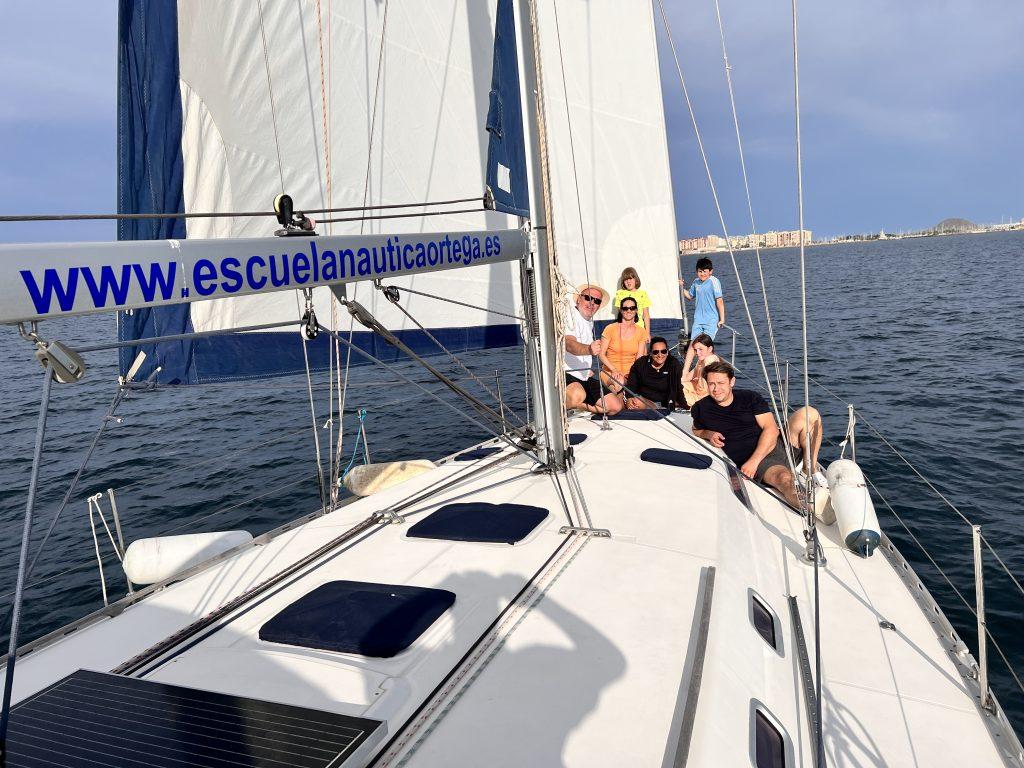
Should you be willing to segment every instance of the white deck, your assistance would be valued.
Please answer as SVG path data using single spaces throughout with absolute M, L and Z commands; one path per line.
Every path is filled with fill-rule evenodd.
M 219 629 L 145 675 L 153 680 L 385 720 L 394 743 L 376 765 L 455 766 L 671 766 L 679 740 L 702 569 L 716 568 L 707 650 L 687 766 L 751 766 L 753 701 L 779 721 L 788 738 L 791 765 L 812 765 L 813 755 L 787 595 L 796 596 L 813 666 L 813 569 L 803 562 L 801 519 L 765 492 L 747 483 L 755 513 L 748 510 L 732 492 L 723 462 L 703 471 L 638 462 L 642 449 L 657 446 L 708 453 L 666 422 L 613 421 L 609 432 L 590 420 L 575 419 L 570 430 L 589 434 L 576 449 L 577 469 L 595 527 L 610 529 L 612 539 L 567 537 L 558 530 L 568 522 L 551 475 L 532 474 L 527 460 L 518 456 L 463 483 L 447 481 L 468 471 L 466 463 L 452 463 L 291 531 L 26 656 L 17 666 L 15 701 L 81 667 L 106 671 L 322 545 L 370 514 L 443 480 L 445 490 L 407 515 L 414 523 L 440 503 L 479 488 L 473 500 L 532 504 L 551 510 L 542 528 L 516 546 L 408 540 L 408 525 L 383 525 L 236 613 Z M 903 581 L 880 551 L 866 560 L 843 549 L 825 528 L 828 565 L 821 572 L 825 740 L 829 766 L 997 766 L 1006 764 L 976 704 L 972 685 Z M 457 602 L 409 649 L 389 660 L 315 651 L 259 641 L 258 628 L 285 606 L 321 584 L 338 578 L 451 589 Z M 756 634 L 747 615 L 752 589 L 777 613 L 783 644 L 779 654 Z M 402 727 L 483 635 L 486 641 L 446 688 L 451 693 L 411 728 Z M 509 606 L 538 574 L 541 587 Z M 895 624 L 895 631 L 880 628 L 882 618 Z M 672 417 L 688 428 L 688 417 Z

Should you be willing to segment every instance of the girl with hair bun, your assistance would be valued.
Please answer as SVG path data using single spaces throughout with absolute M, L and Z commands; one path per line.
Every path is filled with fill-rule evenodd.
M 637 271 L 632 267 L 628 267 L 623 270 L 619 279 L 613 303 L 617 309 L 626 297 L 632 297 L 637 304 L 638 310 L 636 322 L 638 326 L 645 329 L 649 335 L 651 331 L 650 322 L 650 309 L 652 303 L 646 291 L 640 288 L 641 283 Z

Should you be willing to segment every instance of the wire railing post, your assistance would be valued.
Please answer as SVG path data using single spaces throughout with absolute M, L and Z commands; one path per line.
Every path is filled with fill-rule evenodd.
M 988 682 L 987 659 L 987 635 L 984 597 L 983 566 L 981 544 L 981 526 L 972 525 L 975 587 L 978 642 L 978 676 L 981 698 L 981 705 L 985 710 L 992 711 L 992 701 Z
M 783 412 L 788 418 L 789 396 L 790 363 L 787 359 L 785 362 L 785 377 L 782 397 L 783 403 Z
M 849 426 L 849 437 L 851 452 L 851 459 L 856 463 L 856 441 L 855 432 L 856 418 L 854 406 L 852 404 L 848 404 Z

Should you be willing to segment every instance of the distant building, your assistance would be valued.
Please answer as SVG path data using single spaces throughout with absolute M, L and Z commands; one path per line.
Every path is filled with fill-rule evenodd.
M 751 248 L 761 248 L 794 247 L 800 245 L 800 231 L 788 231 L 782 232 L 770 231 L 764 233 L 730 236 L 728 246 L 735 250 Z M 725 238 L 714 235 L 709 235 L 702 237 L 683 239 L 679 241 L 680 254 L 707 252 L 710 251 L 725 250 L 727 246 Z M 808 230 L 803 230 L 805 244 L 812 243 L 812 232 Z
M 720 250 L 724 243 L 723 239 L 716 235 L 707 235 L 702 237 L 683 239 L 679 240 L 679 250 L 681 254 L 688 253 L 694 253 Z

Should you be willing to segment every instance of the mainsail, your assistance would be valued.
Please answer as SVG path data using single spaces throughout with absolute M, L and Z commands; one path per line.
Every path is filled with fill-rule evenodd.
M 523 193 L 509 194 L 516 169 L 499 142 L 521 131 L 516 98 L 494 98 L 514 80 L 514 33 L 501 31 L 501 16 L 510 25 L 512 4 L 466 0 L 227 1 L 211 4 L 188 0 L 163 5 L 121 0 L 119 88 L 119 201 L 121 213 L 265 211 L 282 191 L 294 197 L 297 209 L 365 208 L 325 217 L 360 219 L 316 225 L 320 235 L 506 230 L 518 226 L 517 216 L 482 208 L 488 185 L 499 209 L 524 215 Z M 676 243 L 652 12 L 646 1 L 605 4 L 576 0 L 539 6 L 556 246 L 560 269 L 574 284 L 588 279 L 612 290 L 622 267 L 635 266 L 654 302 L 653 316 L 677 326 Z M 403 306 L 453 352 L 519 343 L 519 280 L 515 263 L 392 279 L 388 283 L 476 305 L 479 310 L 412 293 L 402 294 Z M 148 365 L 160 365 L 162 383 L 198 383 L 302 372 L 306 367 L 300 335 L 289 328 L 186 340 L 149 349 Z M 305 302 L 297 290 L 121 313 L 118 334 L 124 340 L 195 331 L 218 331 L 299 319 Z M 267 237 L 276 226 L 271 218 L 235 217 L 122 222 L 120 239 Z M 437 352 L 436 344 L 368 282 L 348 291 L 417 352 Z M 348 333 L 351 321 L 325 288 L 313 289 L 313 304 L 321 324 Z M 308 345 L 311 368 L 327 367 L 328 343 L 323 336 Z M 353 339 L 387 358 L 396 354 L 356 324 Z M 121 372 L 131 366 L 135 351 L 123 350 Z M 597 57 L 589 46 L 606 37 L 609 42 Z

